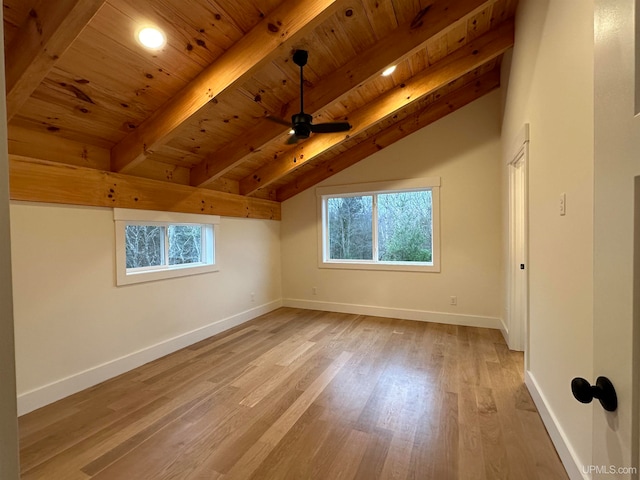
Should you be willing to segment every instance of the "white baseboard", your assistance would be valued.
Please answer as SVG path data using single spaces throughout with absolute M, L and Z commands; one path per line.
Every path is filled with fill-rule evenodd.
M 509 345 L 509 337 L 508 328 L 504 321 L 504 319 L 500 319 L 500 323 L 501 323 L 500 329 L 507 345 Z
M 412 320 L 447 324 L 500 329 L 502 322 L 499 318 L 460 314 L 456 314 L 406 309 L 390 308 L 364 305 L 314 301 L 299 299 L 283 299 L 283 305 L 288 307 L 327 311 L 334 312 L 356 314 Z
M 272 311 L 282 306 L 282 300 L 276 300 L 229 317 L 169 339 L 97 366 L 85 370 L 30 391 L 18 395 L 18 415 L 23 415 L 44 406 L 90 387 L 181 349 Z
M 525 371 L 525 383 L 539 412 L 545 426 L 562 462 L 568 475 L 571 480 L 591 480 L 591 476 L 583 472 L 581 463 L 553 412 L 549 407 L 546 399 L 534 377 L 530 371 Z

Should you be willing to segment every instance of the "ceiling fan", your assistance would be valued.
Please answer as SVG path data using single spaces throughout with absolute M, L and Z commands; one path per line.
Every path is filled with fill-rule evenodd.
M 304 84 L 303 67 L 307 64 L 308 56 L 308 52 L 304 50 L 296 50 L 293 55 L 293 62 L 300 67 L 300 112 L 293 115 L 290 122 L 275 117 L 267 116 L 267 118 L 278 123 L 291 127 L 293 133 L 287 143 L 292 144 L 301 139 L 307 139 L 311 133 L 335 133 L 349 131 L 353 127 L 347 122 L 331 122 L 316 124 L 312 124 L 312 116 L 304 112 Z

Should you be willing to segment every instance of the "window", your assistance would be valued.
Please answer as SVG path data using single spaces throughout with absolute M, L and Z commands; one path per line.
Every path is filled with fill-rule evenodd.
M 439 271 L 439 178 L 433 178 L 322 188 L 318 189 L 320 224 L 320 268 L 346 268 L 388 270 Z
M 214 249 L 216 228 L 219 223 L 219 216 L 174 213 L 125 209 L 114 209 L 116 236 L 117 285 L 122 285 L 196 274 L 217 271 Z

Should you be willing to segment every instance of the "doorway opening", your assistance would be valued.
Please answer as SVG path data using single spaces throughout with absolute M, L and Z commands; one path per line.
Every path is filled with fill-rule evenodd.
M 528 278 L 528 168 L 529 127 L 527 123 L 519 137 L 510 159 L 508 168 L 509 176 L 509 243 L 507 297 L 507 339 L 510 350 L 525 351 L 525 369 L 528 368 L 528 323 L 529 301 Z

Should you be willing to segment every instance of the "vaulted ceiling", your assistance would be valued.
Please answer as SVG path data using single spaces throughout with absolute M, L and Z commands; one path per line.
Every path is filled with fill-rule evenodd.
M 513 45 L 514 0 L 119 0 L 3 0 L 11 197 L 18 200 L 175 211 L 280 219 L 280 203 L 498 87 L 501 56 Z M 297 48 L 310 52 L 305 72 L 305 111 L 314 116 L 314 123 L 346 120 L 353 126 L 347 133 L 315 134 L 296 143 L 289 142 L 289 127 L 273 121 L 273 117 L 288 119 L 300 110 L 299 70 L 291 58 Z M 149 24 L 163 29 L 168 41 L 160 50 L 147 50 L 136 41 L 136 31 Z M 380 73 L 392 64 L 398 66 L 393 74 L 384 78 Z

